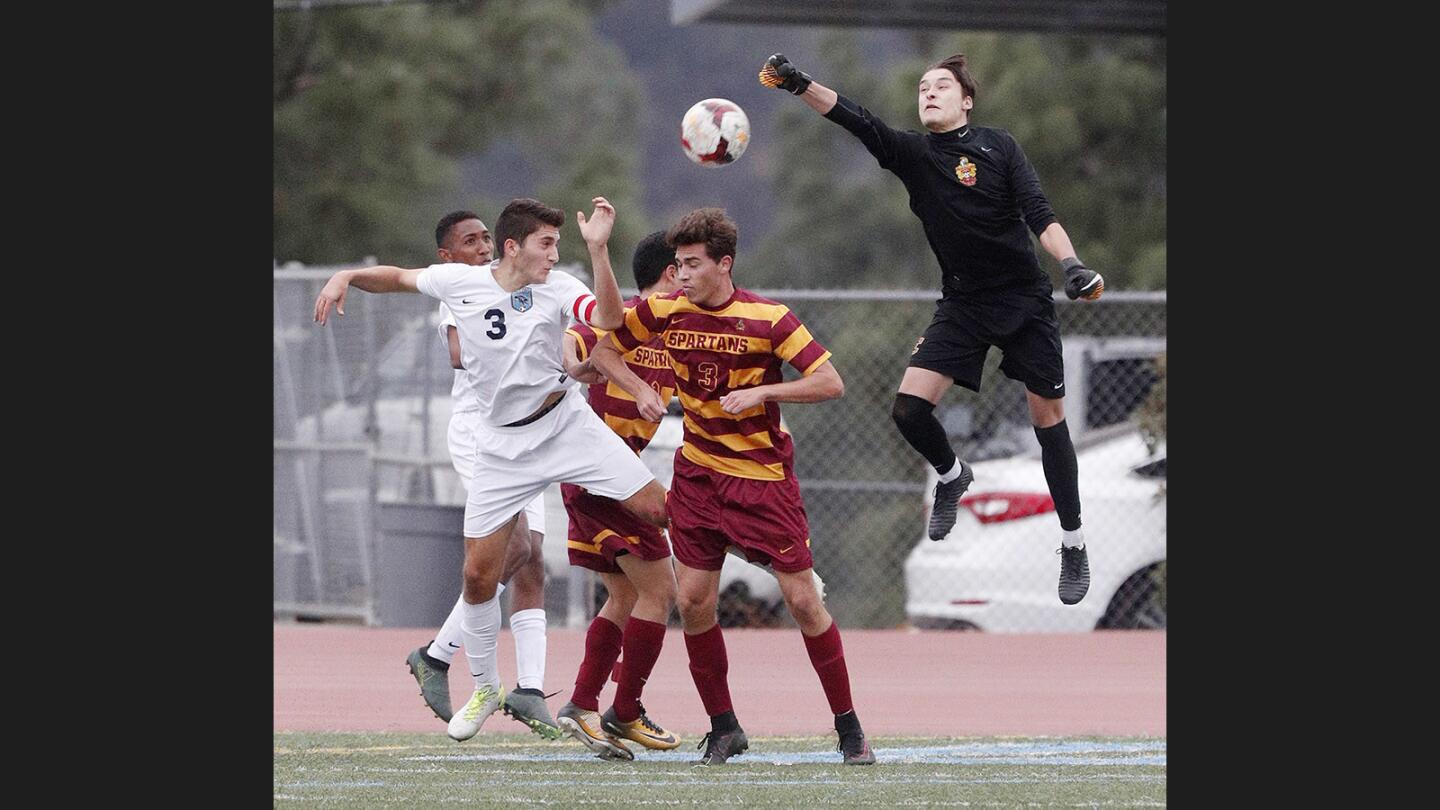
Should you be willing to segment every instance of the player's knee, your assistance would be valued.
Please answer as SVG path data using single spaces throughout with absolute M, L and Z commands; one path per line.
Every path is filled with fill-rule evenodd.
M 925 420 L 933 411 L 935 406 L 922 398 L 907 394 L 897 394 L 891 412 L 892 419 L 902 430 Z
M 803 627 L 812 626 L 822 620 L 825 610 L 823 604 L 815 594 L 794 594 L 786 596 L 787 605 L 796 622 Z
M 689 624 L 702 623 L 714 617 L 716 608 L 716 597 L 711 594 L 679 591 L 676 597 L 676 604 L 685 622 Z
M 651 503 L 647 503 L 645 512 L 642 516 L 646 521 L 660 528 L 668 528 L 668 516 L 665 502 L 663 497 Z
M 660 584 L 654 589 L 653 596 L 663 611 L 667 613 L 676 605 L 678 595 L 676 585 L 673 580 L 662 580 Z

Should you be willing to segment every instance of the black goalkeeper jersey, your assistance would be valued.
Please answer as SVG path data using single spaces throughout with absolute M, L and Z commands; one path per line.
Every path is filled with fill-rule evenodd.
M 854 102 L 841 95 L 826 117 L 846 128 L 862 142 L 882 167 L 898 176 L 909 192 L 910 208 L 922 222 L 926 237 L 941 267 L 943 298 L 964 298 L 980 292 L 1018 287 L 1051 289 L 1049 277 L 1041 270 L 1027 229 L 1037 235 L 1057 219 L 1019 143 L 1005 130 L 968 125 L 940 134 L 895 130 Z

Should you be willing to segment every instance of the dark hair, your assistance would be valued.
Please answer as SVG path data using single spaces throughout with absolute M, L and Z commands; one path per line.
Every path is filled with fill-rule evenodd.
M 924 72 L 928 73 L 933 70 L 942 68 L 948 69 L 961 85 L 965 95 L 969 97 L 974 101 L 978 101 L 977 93 L 978 89 L 975 81 L 968 70 L 964 54 L 955 54 L 929 65 Z
M 663 274 L 667 266 L 675 264 L 674 249 L 666 244 L 665 231 L 656 231 L 644 237 L 635 249 L 632 261 L 632 270 L 638 289 L 643 290 L 656 284 Z
M 444 248 L 444 241 L 449 235 L 450 230 L 458 223 L 472 219 L 480 220 L 479 215 L 467 210 L 459 210 L 448 213 L 440 219 L 435 229 L 435 236 L 437 248 Z
M 536 200 L 528 198 L 518 198 L 510 201 L 498 217 L 495 229 L 496 256 L 503 257 L 506 239 L 512 239 L 521 244 L 544 223 L 557 228 L 563 226 L 565 219 L 564 212 L 557 208 L 552 208 Z
M 724 209 L 714 207 L 697 209 L 687 214 L 666 233 L 666 243 L 672 248 L 704 242 L 706 252 L 710 259 L 717 262 L 725 256 L 734 257 L 738 240 L 738 226 L 728 218 Z

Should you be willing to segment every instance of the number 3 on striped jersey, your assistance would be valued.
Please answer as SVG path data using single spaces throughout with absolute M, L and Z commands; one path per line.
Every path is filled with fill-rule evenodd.
M 697 365 L 698 379 L 701 386 L 706 390 L 712 391 L 716 389 L 718 382 L 718 365 L 713 362 L 703 362 Z

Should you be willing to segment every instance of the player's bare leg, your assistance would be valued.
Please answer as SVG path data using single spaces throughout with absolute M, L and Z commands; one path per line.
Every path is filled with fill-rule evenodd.
M 500 622 L 500 610 L 497 588 L 505 559 L 510 535 L 521 516 L 516 515 L 496 530 L 482 537 L 466 537 L 463 573 L 464 647 L 476 689 L 468 702 L 451 718 L 447 731 L 453 739 L 464 741 L 475 735 L 485 720 L 502 703 L 504 691 L 497 669 L 495 648 Z
M 1027 389 L 1026 394 L 1032 422 L 1042 449 L 1042 464 L 1047 483 L 1062 529 L 1061 547 L 1056 551 L 1061 557 L 1058 594 L 1063 604 L 1077 604 L 1088 592 L 1090 577 L 1087 551 L 1081 525 L 1078 486 L 1078 466 L 1075 452 L 1064 416 L 1063 397 L 1053 399 L 1040 396 Z
M 735 716 L 728 687 L 728 660 L 716 611 L 720 570 L 712 571 L 692 568 L 676 559 L 675 564 L 678 583 L 678 603 L 689 660 L 689 667 L 706 712 L 710 716 L 712 729 L 701 741 L 702 757 L 696 764 L 718 765 L 748 749 L 748 741 Z
M 440 719 L 448 723 L 454 713 L 451 707 L 448 679 L 448 670 L 454 656 L 463 645 L 463 632 L 461 626 L 464 616 L 464 598 L 461 594 L 430 645 L 412 650 L 406 660 L 411 673 L 416 679 L 425 702 Z M 507 545 L 505 561 L 498 590 L 503 592 L 505 582 L 509 581 L 515 572 L 528 563 L 532 556 L 539 558 L 540 552 L 537 544 L 532 549 L 526 516 L 523 511 L 519 515 Z M 538 604 L 543 607 L 543 590 Z M 518 601 L 512 594 L 512 610 L 514 602 Z M 543 559 L 541 573 L 543 587 Z
M 665 529 L 668 525 L 668 517 L 666 507 L 666 489 L 657 480 L 652 480 L 629 498 L 621 501 L 622 505 L 634 514 L 649 523 Z
M 931 540 L 943 540 L 956 523 L 959 500 L 973 480 L 973 474 L 968 464 L 956 456 L 950 445 L 945 431 L 933 414 L 934 407 L 953 383 L 953 378 L 932 370 L 909 366 L 903 376 L 892 411 L 892 417 L 905 440 L 935 468 L 939 477 L 933 495 L 928 534 Z
M 637 597 L 633 610 L 624 627 L 623 640 L 623 664 L 613 705 L 602 717 L 603 729 L 611 735 L 629 740 L 651 749 L 668 750 L 679 746 L 679 738 L 652 721 L 640 703 L 640 696 L 663 645 L 667 620 L 676 600 L 677 586 L 671 559 L 646 560 L 629 553 L 616 556 L 616 561 L 635 588 Z
M 623 630 L 638 598 L 636 590 L 624 573 L 603 573 L 598 574 L 607 590 L 607 599 L 588 629 L 585 642 L 585 653 L 577 673 L 572 699 L 557 714 L 559 723 L 572 736 L 603 759 L 632 760 L 635 756 L 622 742 L 604 732 L 598 704 L 599 695 L 622 650 Z
M 812 568 L 797 572 L 774 571 L 786 604 L 801 630 L 808 654 L 830 705 L 839 738 L 839 748 L 846 764 L 873 764 L 875 759 L 854 711 L 843 647 L 839 630 L 815 587 Z
M 546 703 L 543 688 L 547 623 L 544 607 L 545 570 L 542 547 L 543 534 L 527 530 L 521 539 L 512 535 L 506 561 L 507 569 L 513 559 L 521 558 L 516 547 L 523 550 L 524 558 L 507 579 L 510 585 L 510 624 L 516 650 L 517 688 L 506 693 L 502 706 L 504 713 L 514 718 L 545 739 L 560 739 L 564 732 L 551 715 Z

